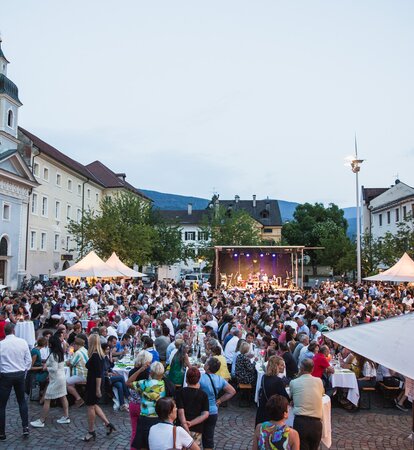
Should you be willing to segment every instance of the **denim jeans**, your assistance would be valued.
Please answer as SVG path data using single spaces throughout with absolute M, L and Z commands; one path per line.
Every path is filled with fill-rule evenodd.
M 115 387 L 116 388 L 118 392 L 119 400 L 121 407 L 125 402 L 125 397 L 129 398 L 129 391 L 127 386 L 126 385 L 125 380 L 123 376 L 112 376 L 110 379 L 111 385 Z
M 23 428 L 28 427 L 28 407 L 25 396 L 25 372 L 13 372 L 11 373 L 1 373 L 0 376 L 0 435 L 5 435 L 6 410 L 6 406 L 8 402 L 12 388 L 14 388 L 19 408 L 19 410 Z

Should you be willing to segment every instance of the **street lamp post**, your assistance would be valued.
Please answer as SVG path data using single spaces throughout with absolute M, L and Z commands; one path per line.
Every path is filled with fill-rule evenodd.
M 361 236 L 360 213 L 360 206 L 359 183 L 358 175 L 359 173 L 361 164 L 365 161 L 362 159 L 358 159 L 357 144 L 356 137 L 355 140 L 355 156 L 352 156 L 349 160 L 352 172 L 356 174 L 356 191 L 357 221 L 357 234 L 356 238 L 357 244 L 357 282 L 361 284 Z

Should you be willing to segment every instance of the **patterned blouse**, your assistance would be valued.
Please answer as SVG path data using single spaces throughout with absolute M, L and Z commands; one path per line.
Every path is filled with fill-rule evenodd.
M 279 426 L 269 421 L 260 424 L 259 434 L 258 449 L 261 450 L 290 450 L 291 448 L 289 444 L 289 436 L 290 428 L 286 424 Z
M 165 384 L 163 380 L 158 380 L 148 379 L 134 382 L 133 385 L 134 389 L 140 393 L 141 397 L 141 411 L 140 415 L 145 416 L 153 417 L 157 417 L 157 413 L 155 411 L 155 405 L 158 399 L 166 396 Z
M 247 384 L 254 384 L 256 380 L 256 371 L 255 366 L 245 354 L 239 354 L 236 359 L 235 375 L 238 383 Z

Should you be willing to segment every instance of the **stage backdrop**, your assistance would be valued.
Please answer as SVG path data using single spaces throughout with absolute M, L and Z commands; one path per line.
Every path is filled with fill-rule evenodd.
M 259 273 L 262 275 L 266 274 L 270 279 L 273 275 L 285 279 L 292 276 L 292 271 L 291 254 L 260 251 L 230 251 L 226 249 L 219 252 L 218 265 L 218 274 L 226 274 L 228 278 L 232 273 L 234 278 L 237 274 L 241 274 L 243 280 L 247 280 L 250 275 L 255 275 Z

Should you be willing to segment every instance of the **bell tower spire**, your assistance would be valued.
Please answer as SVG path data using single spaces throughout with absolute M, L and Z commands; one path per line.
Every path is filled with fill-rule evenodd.
M 17 149 L 18 143 L 18 109 L 22 104 L 19 99 L 17 86 L 7 77 L 7 67 L 9 63 L 2 50 L 2 40 L 0 35 L 0 154 L 6 150 Z

